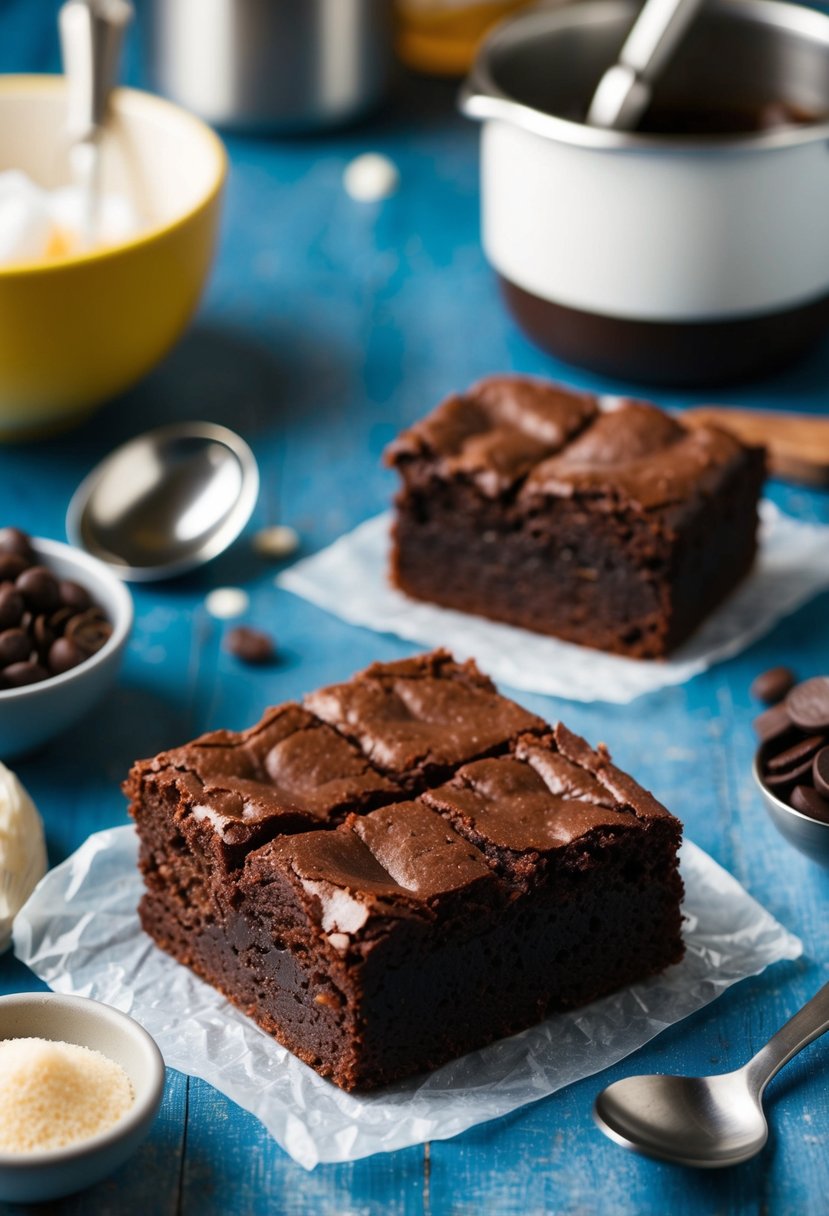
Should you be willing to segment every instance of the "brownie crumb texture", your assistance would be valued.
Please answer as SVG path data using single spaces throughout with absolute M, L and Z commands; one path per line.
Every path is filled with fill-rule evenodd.
M 472 662 L 458 664 L 443 650 L 399 662 L 374 665 L 351 680 L 266 712 L 261 722 L 246 732 L 216 732 L 134 766 L 125 785 L 141 842 L 140 863 L 146 889 L 139 912 L 145 929 L 163 949 L 208 981 L 306 1063 L 345 1089 L 370 1089 L 427 1069 L 661 970 L 682 958 L 678 849 L 681 824 L 609 758 L 560 725 L 552 727 L 502 696 Z
M 391 564 L 391 580 L 407 595 L 599 649 L 643 658 L 663 656 L 677 647 L 748 573 L 756 553 L 757 509 L 764 476 L 764 454 L 711 425 L 687 425 L 650 404 L 625 400 L 606 404 L 591 396 L 529 377 L 496 377 L 448 399 L 391 444 L 386 461 L 400 473 Z

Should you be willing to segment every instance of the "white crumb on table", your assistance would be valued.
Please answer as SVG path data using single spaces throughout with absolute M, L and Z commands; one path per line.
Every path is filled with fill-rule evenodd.
M 285 525 L 275 525 L 261 529 L 254 535 L 253 542 L 254 548 L 261 556 L 274 559 L 281 559 L 292 555 L 299 547 L 300 541 L 298 533 L 292 527 Z
M 223 620 L 241 616 L 249 609 L 249 596 L 243 589 L 234 587 L 222 587 L 215 589 L 208 594 L 205 600 L 205 607 L 208 613 L 215 618 Z
M 393 195 L 399 187 L 400 175 L 397 166 L 388 158 L 378 153 L 365 153 L 352 160 L 346 167 L 343 174 L 343 185 L 348 195 L 356 201 L 369 202 L 379 201 Z

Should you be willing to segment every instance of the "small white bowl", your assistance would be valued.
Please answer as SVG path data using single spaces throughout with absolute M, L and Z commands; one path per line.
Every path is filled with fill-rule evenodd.
M 35 749 L 75 722 L 101 698 L 115 682 L 132 625 L 133 609 L 131 596 L 124 584 L 104 563 L 71 546 L 54 541 L 32 538 L 32 547 L 35 553 L 57 577 L 76 581 L 84 587 L 106 614 L 113 626 L 113 633 L 103 647 L 89 659 L 69 671 L 44 681 L 19 688 L 0 690 L 0 760 L 6 760 Z
M 139 1146 L 151 1129 L 164 1093 L 165 1067 L 160 1051 L 149 1034 L 128 1015 L 88 998 L 48 993 L 19 994 L 0 997 L 0 1039 L 34 1037 L 67 1042 L 97 1050 L 120 1065 L 131 1080 L 135 1096 L 133 1106 L 114 1127 L 71 1147 L 21 1154 L 0 1153 L 0 1201 L 33 1203 L 55 1199 L 93 1185 L 119 1167 Z

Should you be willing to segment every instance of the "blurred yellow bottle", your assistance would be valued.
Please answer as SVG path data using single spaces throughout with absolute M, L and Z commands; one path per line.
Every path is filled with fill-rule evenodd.
M 494 23 L 517 8 L 527 4 L 530 0 L 397 0 L 398 16 L 398 52 L 404 63 L 417 70 L 433 74 L 452 76 L 464 74 L 470 67 L 478 44 Z

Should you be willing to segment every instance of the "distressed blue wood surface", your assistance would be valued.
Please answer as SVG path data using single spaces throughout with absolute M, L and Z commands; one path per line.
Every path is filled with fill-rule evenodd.
M 401 81 L 395 102 L 364 128 L 304 141 L 231 141 L 232 166 L 220 256 L 200 315 L 179 347 L 146 381 L 72 434 L 38 445 L 0 449 L 0 519 L 61 540 L 69 493 L 95 461 L 122 439 L 165 419 L 206 418 L 237 427 L 256 446 L 264 487 L 252 526 L 284 521 L 299 528 L 309 553 L 386 505 L 394 483 L 379 461 L 384 443 L 445 393 L 491 371 L 509 369 L 557 375 L 585 387 L 636 392 L 637 386 L 604 381 L 558 366 L 526 343 L 501 308 L 478 244 L 477 132 L 454 114 L 452 89 L 436 83 Z M 829 976 L 829 878 L 785 845 L 773 830 L 751 785 L 750 678 L 772 662 L 790 661 L 802 675 L 829 671 L 828 596 L 823 595 L 745 653 L 690 682 L 621 708 L 521 697 L 528 705 L 612 746 L 614 754 L 686 822 L 687 831 L 804 941 L 805 956 L 742 985 L 615 1068 L 506 1118 L 446 1142 L 306 1174 L 274 1145 L 257 1121 L 200 1081 L 170 1073 L 162 1115 L 144 1149 L 111 1180 L 50 1210 L 79 1216 L 280 1212 L 288 1216 L 391 1216 L 584 1214 L 825 1213 L 829 1202 L 829 1042 L 811 1046 L 769 1089 L 772 1142 L 754 1163 L 708 1176 L 630 1157 L 594 1131 L 589 1112 L 597 1088 L 632 1071 L 708 1072 L 733 1067 L 759 1046 Z M 137 623 L 119 688 L 103 714 L 86 719 L 19 770 L 45 816 L 51 861 L 59 862 L 92 831 L 126 821 L 119 784 L 132 760 L 213 726 L 241 727 L 258 718 L 262 707 L 345 675 L 368 662 L 408 653 L 405 643 L 349 627 L 274 587 L 273 573 L 243 542 L 207 570 L 173 584 L 135 590 Z M 276 633 L 282 660 L 271 670 L 242 669 L 220 649 L 223 627 L 207 618 L 201 603 L 208 588 L 243 583 L 252 593 L 251 621 Z M 53 70 L 56 66 L 51 0 L 0 0 L 0 70 Z M 729 402 L 808 410 L 827 409 L 829 344 L 786 375 L 719 396 Z M 388 152 L 402 171 L 400 194 L 377 207 L 351 202 L 340 185 L 343 166 L 365 149 Z M 828 497 L 773 485 L 772 497 L 802 518 L 829 522 Z M 0 962 L 2 992 L 37 986 L 27 970 L 6 955 Z M 680 406 L 691 399 L 673 394 L 662 401 Z M 129 74 L 140 78 L 133 46 Z

